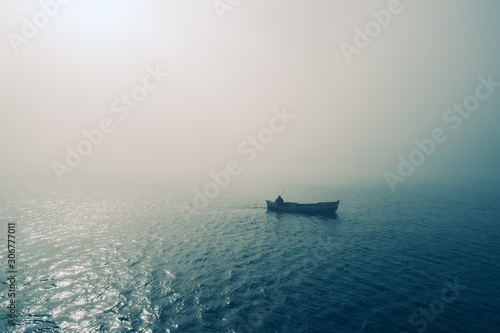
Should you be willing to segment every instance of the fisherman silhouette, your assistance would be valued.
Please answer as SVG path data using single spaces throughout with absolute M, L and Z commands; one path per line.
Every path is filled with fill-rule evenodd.
M 280 194 L 277 199 L 274 201 L 278 204 L 283 204 L 284 202 L 284 201 L 281 196 Z

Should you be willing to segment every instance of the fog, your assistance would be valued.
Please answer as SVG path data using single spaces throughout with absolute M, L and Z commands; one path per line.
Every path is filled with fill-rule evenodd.
M 305 183 L 330 185 L 371 182 L 386 184 L 386 171 L 408 180 L 404 186 L 423 179 L 498 180 L 500 130 L 500 87 L 489 81 L 500 82 L 500 3 L 496 1 L 399 1 L 342 1 L 322 0 L 186 1 L 72 0 L 66 4 L 43 1 L 4 1 L 0 3 L 1 59 L 0 180 L 5 181 L 40 180 L 61 184 L 78 180 L 148 183 L 165 186 L 198 186 L 210 179 L 209 173 L 227 169 L 228 162 L 237 161 L 239 169 L 233 176 L 235 184 Z M 447 140 L 426 146 L 429 151 L 412 156 L 418 164 L 407 178 L 398 173 L 400 155 L 407 160 L 418 147 L 414 140 L 427 140 L 438 127 Z M 464 116 L 450 109 L 476 93 L 481 83 L 479 104 Z M 365 46 L 356 46 L 356 26 L 363 31 L 369 22 L 377 22 L 372 11 L 379 14 L 379 30 L 364 38 Z M 92 148 L 80 146 L 87 156 L 73 157 L 74 168 L 67 164 L 68 146 L 78 153 L 78 143 L 88 139 L 83 132 L 94 133 Z M 43 21 L 41 2 L 48 8 L 47 22 Z M 398 14 L 383 17 L 389 6 Z M 26 27 L 26 19 L 37 27 Z

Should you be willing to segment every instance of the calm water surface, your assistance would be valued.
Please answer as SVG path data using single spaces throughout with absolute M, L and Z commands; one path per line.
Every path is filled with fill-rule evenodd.
M 274 199 L 275 193 L 228 190 L 187 221 L 179 214 L 178 205 L 193 197 L 167 192 L 98 191 L 87 188 L 62 189 L 50 187 L 38 188 L 26 187 L 2 192 L 0 198 L 0 215 L 4 228 L 2 239 L 6 238 L 8 221 L 16 221 L 18 274 L 16 300 L 17 324 L 14 328 L 7 322 L 8 283 L 2 278 L 0 332 L 366 332 L 500 332 L 500 194 L 496 189 L 477 191 L 438 186 L 420 186 L 391 194 L 386 187 L 356 188 L 305 188 L 287 190 L 283 198 L 295 201 L 318 201 L 341 200 L 337 215 L 332 217 L 279 214 L 266 211 L 264 199 Z M 5 277 L 7 254 L 4 250 L 0 256 Z

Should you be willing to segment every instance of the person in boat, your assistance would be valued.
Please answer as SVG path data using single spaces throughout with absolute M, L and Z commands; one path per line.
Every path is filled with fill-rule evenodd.
M 274 201 L 278 204 L 283 204 L 284 202 L 284 201 L 281 196 L 280 194 L 277 199 Z

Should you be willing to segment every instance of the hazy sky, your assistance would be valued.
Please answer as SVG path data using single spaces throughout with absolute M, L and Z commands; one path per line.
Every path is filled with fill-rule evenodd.
M 371 13 L 387 9 L 395 1 L 272 0 L 220 1 L 219 14 L 212 0 L 197 1 L 165 0 L 72 0 L 56 9 L 50 1 L 0 1 L 1 112 L 0 125 L 1 178 L 9 180 L 34 176 L 57 182 L 52 162 L 65 163 L 67 145 L 75 149 L 84 136 L 81 130 L 97 128 L 103 118 L 111 119 L 114 128 L 73 171 L 62 176 L 64 180 L 98 177 L 152 178 L 159 182 L 184 181 L 203 182 L 209 172 L 223 169 L 230 160 L 238 160 L 243 170 L 239 178 L 264 182 L 278 175 L 282 181 L 317 181 L 332 184 L 347 180 L 375 179 L 382 183 L 384 171 L 397 172 L 399 154 L 407 158 L 416 147 L 414 140 L 429 138 L 434 128 L 442 128 L 448 138 L 415 170 L 415 175 L 497 175 L 500 168 L 500 88 L 480 103 L 479 107 L 455 129 L 442 118 L 446 110 L 475 92 L 480 75 L 500 83 L 500 2 L 492 0 L 401 0 L 398 10 L 371 41 L 348 61 L 341 49 L 342 42 L 355 46 L 355 28 L 364 29 L 374 18 Z M 237 149 L 249 139 L 271 124 L 274 108 L 282 109 L 295 116 L 250 162 Z M 158 85 L 152 76 L 146 82 L 154 87 L 125 120 L 112 110 L 123 95 L 142 85 L 149 68 L 169 73 Z M 47 3 L 53 17 L 43 13 L 40 3 Z M 39 25 L 37 33 L 28 27 L 35 21 Z

